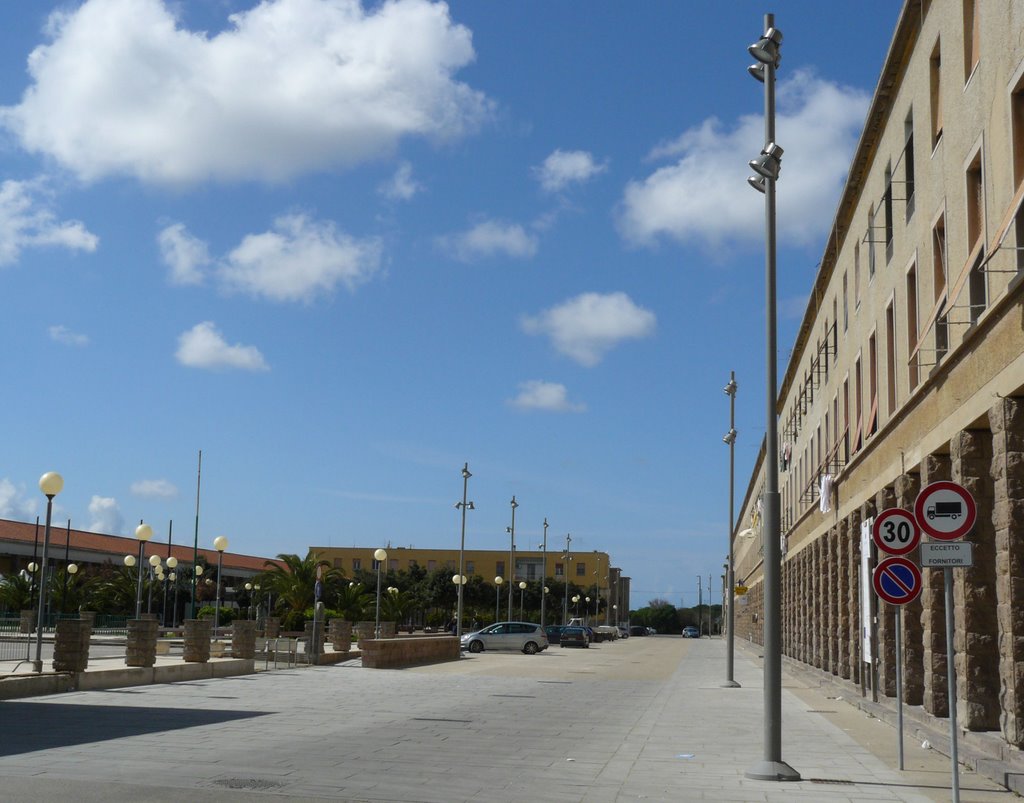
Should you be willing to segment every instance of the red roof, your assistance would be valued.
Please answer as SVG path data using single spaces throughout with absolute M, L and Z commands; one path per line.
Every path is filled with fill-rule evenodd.
M 138 553 L 138 541 L 134 538 L 96 533 L 51 525 L 51 548 L 63 548 L 70 537 L 70 548 L 97 553 L 97 562 L 109 557 L 118 560 L 125 555 Z M 0 552 L 5 544 L 14 543 L 33 545 L 36 539 L 36 524 L 0 519 Z M 285 566 L 282 562 L 275 559 L 224 552 L 223 563 L 225 570 L 230 569 L 260 572 L 270 568 L 265 565 L 268 560 L 275 565 Z M 193 547 L 186 544 L 172 544 L 170 553 L 180 562 L 191 565 L 193 558 Z M 159 542 L 155 538 L 146 543 L 145 555 L 159 554 L 164 560 L 168 555 L 167 542 Z M 204 557 L 208 564 L 215 565 L 218 560 L 217 550 L 199 548 L 198 553 Z M 43 526 L 39 524 L 38 533 L 40 548 L 43 536 Z

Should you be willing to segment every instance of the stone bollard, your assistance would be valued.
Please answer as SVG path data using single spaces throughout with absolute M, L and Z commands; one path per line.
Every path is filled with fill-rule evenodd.
M 280 617 L 267 617 L 265 621 L 265 638 L 277 638 L 280 636 L 281 628 L 281 621 Z
M 155 665 L 156 657 L 156 645 L 158 633 L 158 622 L 154 619 L 134 619 L 127 622 L 127 644 L 126 665 L 136 667 L 151 667 Z
M 304 634 L 303 638 L 305 643 L 307 656 L 309 656 L 311 663 L 316 663 L 316 657 L 322 654 L 324 650 L 324 630 L 323 621 L 316 622 L 316 632 L 314 641 L 314 620 L 307 620 L 304 625 Z
M 212 630 L 212 621 L 208 619 L 187 619 L 184 623 L 184 662 L 191 662 L 204 663 L 209 662 Z
M 248 620 L 236 620 L 232 624 L 231 654 L 233 658 L 251 659 L 255 658 L 255 644 L 256 622 Z
M 97 613 L 94 611 L 89 611 L 79 610 L 79 619 L 88 622 L 91 631 L 95 624 L 95 620 Z
M 53 668 L 57 672 L 81 672 L 85 670 L 88 664 L 89 640 L 91 633 L 91 624 L 85 620 L 64 619 L 57 622 L 55 634 Z
M 31 633 L 35 631 L 36 614 L 36 610 L 22 610 L 20 613 L 20 633 Z
M 329 621 L 328 637 L 335 652 L 349 652 L 351 649 L 351 638 L 353 629 L 352 624 L 346 620 L 334 618 Z

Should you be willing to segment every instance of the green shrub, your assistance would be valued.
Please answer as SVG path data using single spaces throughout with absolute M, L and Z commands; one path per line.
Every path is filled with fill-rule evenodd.
M 220 607 L 219 624 L 222 626 L 230 624 L 233 620 L 237 612 L 234 608 Z M 215 606 L 204 606 L 199 609 L 197 618 L 202 619 L 207 618 L 212 620 L 215 618 L 216 610 Z

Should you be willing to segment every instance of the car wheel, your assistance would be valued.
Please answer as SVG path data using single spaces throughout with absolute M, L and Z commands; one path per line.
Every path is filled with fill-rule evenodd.
M 528 655 L 532 655 L 538 653 L 538 645 L 532 641 L 526 643 L 523 648 L 523 652 Z
M 483 651 L 483 643 L 477 640 L 475 640 L 470 643 L 469 648 L 470 652 L 475 653 L 479 653 Z
M 582 646 L 585 648 L 589 648 L 590 645 L 589 642 L 585 642 Z

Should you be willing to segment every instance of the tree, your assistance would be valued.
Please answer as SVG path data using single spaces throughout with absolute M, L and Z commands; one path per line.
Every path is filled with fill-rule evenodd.
M 0 577 L 0 608 L 6 611 L 13 612 L 30 609 L 32 603 L 32 584 L 30 579 L 20 573 Z
M 322 583 L 337 583 L 343 575 L 339 569 L 331 568 L 328 563 L 315 554 L 311 554 L 301 559 L 297 554 L 283 553 L 277 555 L 277 559 L 286 565 L 283 567 L 271 561 L 265 562 L 269 569 L 261 577 L 261 589 L 266 588 L 273 593 L 277 603 L 275 607 L 284 609 L 285 613 L 300 616 L 314 604 L 316 576 L 318 567 L 324 567 Z

